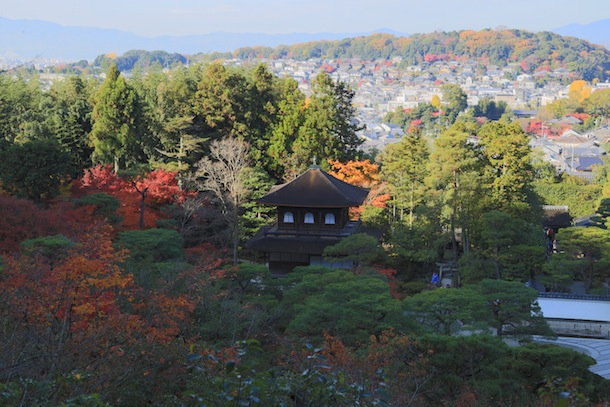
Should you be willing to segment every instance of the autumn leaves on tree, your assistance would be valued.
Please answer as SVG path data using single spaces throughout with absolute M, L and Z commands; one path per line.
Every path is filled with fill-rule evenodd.
M 540 392 L 550 401 L 556 389 L 580 389 L 576 378 L 587 380 L 587 397 L 603 399 L 603 388 L 588 371 L 589 358 L 534 346 L 510 348 L 497 337 L 549 334 L 535 301 L 535 292 L 522 284 L 535 278 L 561 291 L 576 277 L 592 292 L 607 278 L 608 236 L 603 203 L 595 228 L 559 232 L 564 249 L 547 260 L 538 222 L 539 204 L 533 187 L 545 168 L 533 164 L 528 138 L 518 123 L 506 121 L 506 106 L 486 100 L 469 109 L 460 86 L 442 86 L 441 95 L 411 110 L 398 110 L 387 116 L 407 131 L 402 139 L 380 151 L 361 152 L 351 88 L 322 72 L 311 81 L 311 94 L 304 94 L 295 80 L 276 77 L 262 64 L 250 69 L 237 69 L 214 63 L 164 71 L 135 72 L 128 80 L 113 65 L 100 83 L 76 77 L 55 84 L 46 92 L 25 81 L 0 77 L 0 106 L 12 114 L 0 117 L 0 214 L 0 325 L 0 404 L 134 405 L 155 404 L 325 405 L 422 404 L 431 405 L 487 404 L 537 401 Z M 360 232 L 325 250 L 323 262 L 350 261 L 352 268 L 300 267 L 283 279 L 272 278 L 266 265 L 242 261 L 252 254 L 240 249 L 245 239 L 276 220 L 273 211 L 254 202 L 269 190 L 301 173 L 315 161 L 336 178 L 370 190 L 364 205 L 349 214 L 362 221 L 361 231 L 375 230 L 382 240 Z M 569 98 L 605 118 L 608 95 L 588 94 L 586 85 L 575 83 Z M 440 262 L 459 268 L 461 289 L 443 290 L 428 282 Z M 573 182 L 564 189 L 584 194 L 589 188 Z M 607 185 L 607 167 L 596 190 L 600 195 Z M 476 333 L 466 338 L 456 334 L 466 329 Z M 379 50 L 388 44 L 379 36 Z

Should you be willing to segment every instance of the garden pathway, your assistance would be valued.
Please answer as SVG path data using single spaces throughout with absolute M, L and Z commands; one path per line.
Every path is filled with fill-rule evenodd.
M 588 355 L 595 359 L 597 363 L 589 368 L 591 371 L 606 379 L 610 379 L 610 340 L 602 339 L 594 339 L 570 337 L 558 337 L 557 340 L 550 340 L 537 337 L 534 342 L 543 343 L 555 344 L 559 346 L 570 348 L 574 350 Z

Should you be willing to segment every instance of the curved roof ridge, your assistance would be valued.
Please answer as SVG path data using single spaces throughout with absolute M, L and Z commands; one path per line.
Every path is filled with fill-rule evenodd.
M 352 185 L 344 181 L 340 180 L 317 167 L 310 167 L 307 171 L 288 183 L 281 184 L 271 188 L 268 194 L 257 200 L 257 202 L 270 205 L 285 206 L 318 207 L 344 207 L 357 206 L 361 205 L 368 194 L 369 190 Z
M 326 182 L 330 183 L 333 187 L 337 189 L 337 191 L 343 195 L 348 199 L 350 198 L 344 189 L 347 188 L 347 189 L 354 188 L 364 189 L 348 183 L 335 177 L 328 173 L 321 170 L 320 171 L 323 176 Z

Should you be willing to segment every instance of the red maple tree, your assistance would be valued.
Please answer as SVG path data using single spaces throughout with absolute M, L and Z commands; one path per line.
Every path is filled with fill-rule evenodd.
M 103 192 L 114 196 L 121 202 L 121 206 L 117 212 L 122 218 L 121 228 L 126 229 L 131 229 L 155 227 L 157 220 L 163 219 L 164 215 L 161 210 L 163 206 L 183 201 L 191 194 L 179 187 L 176 173 L 160 169 L 154 170 L 149 173 L 129 178 L 121 178 L 113 171 L 111 166 L 97 166 L 86 170 L 83 176 L 77 181 L 75 194 L 79 195 L 97 192 Z

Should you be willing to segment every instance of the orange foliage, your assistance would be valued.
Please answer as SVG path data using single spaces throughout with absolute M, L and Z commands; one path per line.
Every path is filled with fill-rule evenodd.
M 173 296 L 163 292 L 154 292 L 146 296 L 147 300 L 137 305 L 135 309 L 144 315 L 147 323 L 144 332 L 148 341 L 166 344 L 178 337 L 185 337 L 185 325 L 191 322 L 191 314 L 195 308 L 196 304 L 192 298 L 185 294 Z
M 125 333 L 139 325 L 139 319 L 122 313 L 117 303 L 117 298 L 123 295 L 133 287 L 133 277 L 123 273 L 118 264 L 124 260 L 125 252 L 114 250 L 110 235 L 110 227 L 102 226 L 83 234 L 72 248 L 68 248 L 65 257 L 50 258 L 39 253 L 7 260 L 5 273 L 6 277 L 0 284 L 13 318 L 27 323 L 29 327 L 43 333 L 53 329 L 61 331 L 61 335 L 70 335 L 75 339 L 92 335 L 103 336 L 110 334 Z
M 379 166 L 367 160 L 359 161 L 350 161 L 344 164 L 338 161 L 328 160 L 333 170 L 329 173 L 342 181 L 364 188 L 370 188 L 379 183 Z
M 198 338 L 191 332 L 191 326 L 193 322 L 192 314 L 197 304 L 205 300 L 207 295 L 206 288 L 214 284 L 225 276 L 225 265 L 229 262 L 226 252 L 217 249 L 209 244 L 204 244 L 198 247 L 195 265 L 182 270 L 170 281 L 166 281 L 163 288 L 153 290 L 139 289 L 134 294 L 133 308 L 141 316 L 146 325 L 143 330 L 148 341 L 166 344 L 177 338 L 189 343 Z
M 331 335 L 326 331 L 324 331 L 325 346 L 321 352 L 325 357 L 333 366 L 344 367 L 354 363 L 354 359 L 353 350 L 346 347 L 339 338 Z
M 226 249 L 221 249 L 210 243 L 205 242 L 196 246 L 185 249 L 186 260 L 187 259 L 189 263 L 198 265 L 203 264 L 209 263 L 210 259 L 219 259 L 228 258 Z
M 412 120 L 407 131 L 409 133 L 413 133 L 422 127 L 423 121 L 420 119 L 415 119 L 417 120 Z
M 371 189 L 364 204 L 381 208 L 386 208 L 386 202 L 390 199 L 390 195 L 385 192 L 386 184 L 380 181 L 378 164 L 372 163 L 368 160 L 354 161 L 350 161 L 344 164 L 338 161 L 329 160 L 332 170 L 328 173 L 339 179 L 350 184 L 369 189 Z M 351 214 L 355 216 L 361 215 L 362 207 L 352 209 Z
M 459 36 L 461 41 L 466 41 L 473 37 L 476 33 L 476 31 L 472 30 L 465 30 L 461 32 Z
M 3 294 L 0 305 L 4 312 L 15 321 L 42 335 L 54 332 L 60 336 L 78 342 L 92 337 L 99 343 L 112 343 L 113 338 L 121 336 L 123 341 L 145 337 L 147 343 L 153 342 L 165 344 L 181 336 L 186 341 L 196 339 L 189 334 L 194 306 L 205 298 L 204 288 L 224 275 L 222 270 L 227 258 L 209 248 L 198 264 L 192 267 L 187 267 L 160 289 L 145 289 L 136 285 L 132 275 L 124 272 L 120 267 L 127 253 L 114 248 L 111 238 L 111 227 L 104 225 L 94 227 L 83 233 L 73 246 L 53 254 L 37 253 L 26 254 L 7 259 L 3 277 L 0 281 L 0 290 Z
M 400 37 L 396 39 L 395 43 L 395 47 L 398 48 L 403 48 L 408 46 L 413 40 L 412 38 L 406 37 Z
M 241 358 L 238 345 L 236 345 L 219 349 L 215 349 L 207 346 L 200 349 L 195 349 L 195 345 L 191 345 L 191 355 L 199 355 L 204 369 L 212 376 L 223 376 L 226 372 L 226 366 L 227 362 L 231 361 L 237 364 L 241 363 Z

